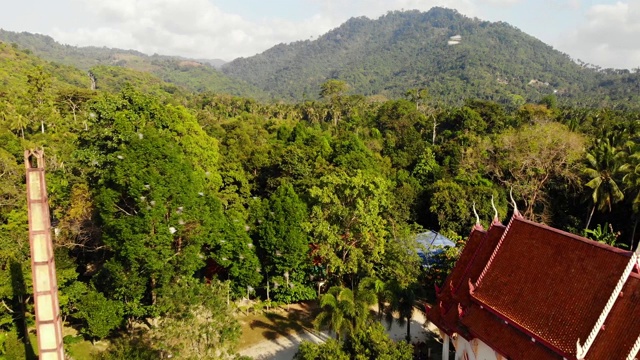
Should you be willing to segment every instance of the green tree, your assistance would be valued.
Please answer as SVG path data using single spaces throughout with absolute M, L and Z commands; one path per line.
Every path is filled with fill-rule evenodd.
M 349 354 L 351 359 L 386 360 L 409 360 L 413 359 L 413 347 L 408 342 L 396 342 L 390 339 L 383 326 L 379 323 L 374 323 L 348 338 L 344 345 L 345 351 Z
M 339 339 L 364 329 L 370 317 L 369 307 L 376 303 L 377 298 L 375 292 L 365 286 L 360 286 L 354 291 L 344 287 L 338 286 L 334 286 L 325 294 L 320 299 L 320 303 L 321 311 L 314 321 L 315 326 L 319 328 L 328 328 L 336 334 L 336 338 Z
M 341 114 L 343 103 L 343 96 L 347 89 L 348 89 L 348 85 L 343 81 L 334 79 L 330 79 L 321 85 L 320 97 L 324 99 L 328 100 L 330 108 L 330 112 L 334 127 L 337 126 L 339 121 L 341 120 L 342 114 Z
M 119 302 L 107 299 L 103 294 L 93 289 L 89 289 L 86 293 L 80 296 L 76 305 L 77 311 L 72 317 L 81 320 L 84 324 L 81 333 L 88 337 L 92 342 L 96 339 L 102 339 L 106 337 L 116 328 L 121 324 L 123 319 L 122 315 L 122 307 Z
M 596 141 L 592 149 L 585 154 L 587 165 L 583 170 L 588 179 L 586 186 L 593 190 L 591 196 L 593 202 L 593 206 L 588 219 L 585 229 L 589 228 L 592 216 L 596 208 L 602 211 L 606 210 L 611 211 L 612 205 L 624 199 L 624 193 L 622 192 L 618 183 L 618 172 L 620 165 L 618 162 L 621 154 L 608 138 L 603 138 Z
M 581 159 L 584 155 L 584 137 L 571 131 L 564 125 L 552 122 L 542 122 L 531 125 L 525 125 L 517 129 L 509 129 L 497 135 L 490 149 L 481 149 L 482 153 L 488 150 L 491 155 L 488 170 L 494 179 L 508 186 L 513 188 L 515 195 L 525 199 L 524 216 L 530 218 L 548 219 L 550 211 L 548 200 L 548 187 L 551 182 L 563 183 L 570 187 L 578 184 L 581 165 Z
M 340 342 L 333 339 L 328 339 L 325 343 L 317 344 L 311 342 L 303 341 L 295 355 L 294 360 L 349 360 L 350 356 L 343 350 Z
M 411 321 L 417 303 L 420 285 L 416 283 L 412 283 L 404 286 L 396 281 L 390 281 L 388 285 L 390 296 L 390 304 L 386 312 L 386 319 L 389 324 L 389 326 L 394 319 L 394 313 L 398 313 L 398 318 L 395 320 L 401 325 L 406 325 L 406 339 L 407 343 L 411 343 Z
M 156 315 L 156 292 L 168 284 L 177 276 L 184 275 L 191 276 L 204 265 L 203 249 L 210 239 L 202 236 L 206 231 L 202 214 L 206 214 L 206 202 L 219 185 L 217 174 L 217 142 L 204 134 L 190 114 L 179 107 L 163 106 L 156 100 L 126 87 L 118 96 L 104 95 L 91 104 L 91 111 L 95 114 L 89 131 L 83 132 L 74 158 L 84 167 L 89 183 L 95 184 L 92 191 L 99 223 L 102 231 L 102 240 L 108 251 L 104 266 L 97 272 L 96 283 L 107 297 L 122 302 L 126 316 L 130 319 Z
M 287 183 L 280 186 L 264 204 L 261 208 L 257 229 L 262 264 L 270 276 L 281 275 L 287 272 L 293 272 L 304 271 L 303 266 L 308 264 L 309 239 L 307 234 L 302 225 L 307 221 L 307 211 L 306 204 L 299 198 L 292 185 Z
M 155 327 L 151 329 L 150 337 L 152 344 L 164 353 L 172 355 L 180 359 L 229 359 L 234 358 L 241 333 L 240 325 L 233 315 L 230 306 L 227 302 L 228 285 L 215 281 L 210 284 L 203 284 L 194 279 L 183 278 L 175 284 L 164 288 L 158 299 L 158 303 L 162 310 L 163 314 L 159 319 Z
M 328 274 L 338 278 L 348 275 L 353 282 L 355 274 L 371 274 L 375 263 L 379 262 L 384 251 L 384 247 L 387 236 L 387 221 L 384 215 L 388 204 L 388 181 L 381 177 L 358 170 L 351 176 L 343 171 L 339 170 L 321 177 L 319 185 L 311 188 L 309 192 L 313 206 L 311 211 L 309 227 L 317 248 L 316 256 L 320 256 Z

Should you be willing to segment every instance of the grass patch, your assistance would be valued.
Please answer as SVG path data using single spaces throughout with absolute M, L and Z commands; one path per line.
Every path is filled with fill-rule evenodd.
M 89 360 L 95 358 L 92 356 L 103 349 L 93 345 L 88 341 L 83 340 L 83 341 L 75 343 L 68 345 L 67 349 L 70 356 L 75 360 Z
M 251 314 L 239 317 L 242 328 L 242 334 L 239 345 L 239 349 L 245 349 L 266 340 L 274 340 L 278 338 L 301 332 L 306 329 L 313 329 L 313 320 L 318 312 L 317 305 L 313 302 L 303 303 L 290 305 L 289 310 L 285 306 L 262 314 Z

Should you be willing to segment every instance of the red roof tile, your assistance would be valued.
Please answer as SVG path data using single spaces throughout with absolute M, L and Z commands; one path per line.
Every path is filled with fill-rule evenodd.
M 598 334 L 586 357 L 587 360 L 613 359 L 625 359 L 629 353 L 635 342 L 640 334 L 640 276 L 632 273 L 625 284 L 622 291 L 622 296 L 618 298 L 607 318 L 604 327 Z
M 556 354 L 546 347 L 537 342 L 533 342 L 531 338 L 492 314 L 473 303 L 467 310 L 461 320 L 461 323 L 469 330 L 473 337 L 477 338 L 508 359 L 527 360 L 561 360 L 562 356 Z
M 480 245 L 478 246 L 473 259 L 468 265 L 460 288 L 458 288 L 454 297 L 465 307 L 470 304 L 469 281 L 475 283 L 486 265 L 498 242 L 502 236 L 506 228 L 501 224 L 495 224 L 490 227 Z
M 447 278 L 453 286 L 454 290 L 457 290 L 463 283 L 467 282 L 466 275 L 469 268 L 475 257 L 476 252 L 481 246 L 487 232 L 482 230 L 478 230 L 474 228 L 470 235 L 454 268 L 451 273 Z M 447 286 L 450 285 L 446 282 Z
M 457 302 L 454 298 L 459 289 L 469 278 L 464 276 L 470 264 L 473 260 L 476 252 L 484 239 L 487 232 L 474 228 L 471 233 L 454 267 L 451 272 L 447 277 L 437 296 L 436 304 L 427 316 L 429 320 L 444 331 L 450 334 L 458 331 L 457 326 L 457 317 L 453 314 L 457 312 Z M 441 312 L 440 307 L 444 308 L 444 313 Z
M 511 322 L 518 327 L 565 354 L 575 356 L 577 339 L 584 343 L 629 261 L 631 253 L 589 240 L 514 216 L 493 256 L 493 260 L 488 264 L 472 298 Z

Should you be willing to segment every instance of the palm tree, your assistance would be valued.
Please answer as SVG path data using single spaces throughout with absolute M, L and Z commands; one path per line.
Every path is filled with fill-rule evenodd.
M 378 306 L 378 319 L 381 319 L 384 311 L 385 303 L 389 298 L 389 292 L 387 286 L 385 282 L 377 278 L 371 277 L 367 277 L 360 281 L 359 287 L 360 291 L 370 291 L 375 295 Z
M 623 154 L 612 143 L 611 139 L 605 138 L 596 140 L 594 146 L 586 155 L 587 165 L 583 171 L 589 179 L 586 185 L 593 190 L 592 194 L 593 206 L 586 225 L 585 229 L 588 229 L 594 212 L 596 207 L 601 211 L 607 210 L 611 211 L 612 204 L 616 203 L 624 199 L 624 194 L 620 189 L 617 180 L 619 173 L 619 160 Z
M 314 321 L 314 325 L 318 328 L 328 328 L 336 334 L 338 341 L 342 335 L 347 335 L 353 332 L 354 328 L 351 319 L 355 317 L 356 311 L 355 299 L 353 293 L 350 289 L 338 286 L 334 286 L 325 294 L 320 299 L 320 306 L 322 310 L 318 315 Z
M 411 334 L 410 327 L 413 314 L 418 297 L 419 288 L 415 282 L 406 286 L 403 286 L 397 282 L 393 281 L 389 285 L 389 289 L 391 296 L 390 304 L 386 312 L 386 319 L 389 325 L 389 327 L 394 319 L 393 313 L 397 312 L 399 316 L 396 320 L 402 327 L 406 322 L 407 332 L 406 339 L 409 344 L 411 341 Z
M 369 317 L 369 309 L 376 301 L 376 296 L 374 292 L 364 287 L 359 287 L 355 292 L 347 288 L 340 286 L 334 286 L 325 294 L 321 297 L 320 302 L 321 312 L 314 321 L 314 325 L 318 328 L 327 328 L 336 333 L 336 339 L 352 334 L 365 326 Z
M 636 217 L 631 237 L 631 249 L 633 249 L 635 235 L 640 213 L 640 144 L 630 140 L 625 146 L 626 149 L 625 154 L 625 159 L 624 164 L 620 166 L 620 171 L 624 173 L 623 182 L 625 185 L 625 189 L 632 197 L 632 207 L 633 211 L 636 215 Z

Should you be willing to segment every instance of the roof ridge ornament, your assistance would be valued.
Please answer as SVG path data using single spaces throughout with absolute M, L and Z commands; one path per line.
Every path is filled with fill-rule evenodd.
M 510 197 L 512 204 L 514 208 L 514 216 L 521 218 L 522 218 L 522 216 L 519 211 L 517 207 L 517 204 L 513 196 L 513 187 L 511 187 L 510 190 Z
M 492 194 L 491 199 L 491 204 L 494 211 L 494 218 L 492 224 L 493 225 L 497 224 L 501 224 L 499 217 L 498 211 L 495 205 L 494 201 L 494 197 Z
M 475 202 L 473 202 L 473 206 L 472 208 L 476 218 L 476 222 L 474 226 L 474 230 L 483 230 L 483 228 L 480 222 L 480 219 L 475 207 Z

